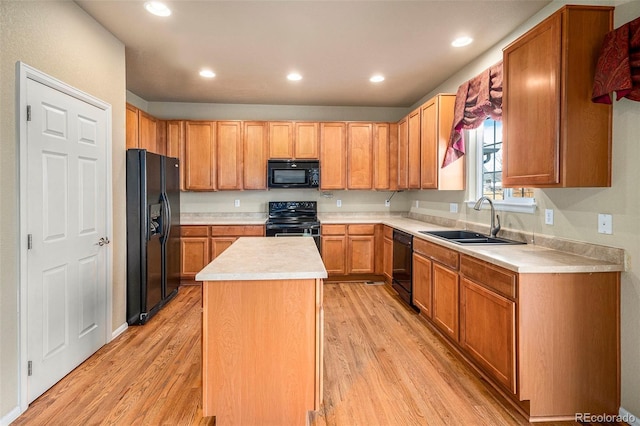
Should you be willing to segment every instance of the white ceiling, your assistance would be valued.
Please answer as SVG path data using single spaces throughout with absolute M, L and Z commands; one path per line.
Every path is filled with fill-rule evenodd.
M 144 1 L 76 0 L 77 4 L 125 44 L 127 89 L 148 101 L 297 105 L 409 107 L 457 71 L 496 43 L 551 1 L 546 0 L 404 1 L 200 1 L 166 0 L 173 13 L 167 19 L 151 15 L 143 7 Z M 474 37 L 474 43 L 467 47 L 453 48 L 449 43 L 460 34 Z M 212 69 L 217 75 L 214 79 L 203 79 L 197 72 L 204 67 Z M 303 75 L 303 81 L 289 82 L 285 76 L 294 69 Z M 387 80 L 377 85 L 367 80 L 375 73 L 383 73 Z

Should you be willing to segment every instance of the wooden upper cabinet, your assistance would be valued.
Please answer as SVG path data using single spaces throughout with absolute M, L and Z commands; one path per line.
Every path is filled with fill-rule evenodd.
M 405 117 L 398 122 L 398 148 L 397 159 L 398 157 L 397 166 L 398 170 L 397 187 L 398 190 L 403 190 L 408 189 L 408 157 L 409 153 L 408 140 L 408 117 Z
M 238 190 L 243 188 L 243 177 L 242 173 L 243 165 L 243 150 L 242 127 L 242 122 L 238 121 L 219 121 L 217 124 L 217 134 L 216 138 L 217 148 L 217 189 L 222 190 Z
M 139 121 L 138 117 L 139 111 L 136 107 L 127 103 L 126 106 L 126 149 L 139 147 Z
M 244 189 L 266 189 L 266 180 L 268 152 L 268 127 L 266 122 L 243 122 L 243 155 L 244 159 L 243 176 L 243 185 Z
M 185 121 L 185 189 L 190 190 L 211 191 L 216 189 L 216 123 L 212 121 Z
M 347 130 L 347 189 L 371 189 L 373 178 L 373 125 L 370 123 L 348 123 Z
M 184 179 L 184 171 L 185 163 L 184 159 L 185 137 L 185 122 L 180 120 L 171 120 L 165 122 L 166 130 L 166 155 L 170 157 L 179 158 L 180 188 L 181 190 L 185 190 Z
M 389 123 L 373 123 L 373 189 L 390 189 L 390 157 L 391 147 L 390 136 L 391 136 Z
M 321 144 L 320 156 L 321 190 L 329 190 L 346 189 L 346 124 L 343 122 L 328 122 L 320 124 Z
M 453 121 L 455 98 L 455 94 L 440 94 L 431 99 L 421 106 L 421 189 L 463 190 L 465 186 L 465 157 L 460 158 L 446 167 L 441 167 L 447 151 L 450 133 Z
M 157 119 L 143 111 L 139 110 L 139 149 L 145 149 L 150 152 L 158 153 L 157 138 Z
M 420 154 L 421 150 L 420 147 L 421 131 L 420 133 L 421 120 L 420 107 L 409 114 L 408 119 L 408 189 L 420 189 L 421 163 Z
M 612 29 L 613 7 L 565 6 L 504 49 L 503 118 L 503 171 L 502 182 L 505 187 L 601 187 L 611 186 L 611 105 L 592 103 L 591 97 L 595 68 L 604 35 Z
M 294 158 L 299 159 L 319 159 L 319 123 L 315 122 L 296 122 L 294 125 Z
M 293 139 L 293 122 L 269 122 L 269 158 L 273 158 L 286 159 L 293 158 L 294 154 Z

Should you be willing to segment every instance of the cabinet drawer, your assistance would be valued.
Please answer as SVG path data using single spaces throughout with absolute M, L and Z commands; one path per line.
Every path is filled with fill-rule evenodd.
M 385 238 L 392 239 L 393 237 L 393 228 L 385 225 L 383 229 L 383 237 Z
M 209 226 L 181 225 L 181 236 L 188 237 L 209 237 Z
M 233 236 L 237 237 L 244 236 L 264 236 L 264 227 L 259 225 L 251 226 L 253 225 L 212 225 L 211 230 L 212 236 Z
M 375 224 L 349 224 L 348 227 L 348 235 L 374 235 L 375 231 Z
M 467 277 L 507 297 L 514 299 L 517 297 L 516 282 L 516 274 L 510 271 L 466 255 L 462 255 L 460 267 L 461 273 Z
M 321 231 L 322 235 L 345 235 L 346 233 L 346 225 L 342 224 L 333 224 L 329 225 L 321 225 Z
M 413 250 L 428 257 L 452 268 L 458 271 L 459 263 L 459 254 L 455 251 L 421 239 L 415 238 L 413 240 Z

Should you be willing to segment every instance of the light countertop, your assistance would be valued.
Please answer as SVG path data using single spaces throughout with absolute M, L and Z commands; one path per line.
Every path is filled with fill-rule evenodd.
M 519 273 L 573 273 L 616 272 L 625 270 L 624 260 L 616 261 L 601 260 L 595 255 L 591 257 L 575 254 L 568 251 L 553 249 L 534 244 L 486 246 L 487 245 L 464 246 L 435 237 L 423 234 L 418 231 L 443 230 L 447 228 L 433 224 L 396 215 L 383 214 L 377 215 L 368 213 L 362 214 L 325 214 L 319 213 L 319 219 L 322 224 L 381 223 L 411 234 L 415 237 L 429 241 Z M 255 215 L 217 216 L 192 214 L 190 221 L 185 222 L 181 219 L 182 224 L 235 224 L 239 225 L 262 224 L 267 220 L 265 215 L 259 218 Z
M 267 237 L 241 237 L 195 276 L 197 281 L 240 281 L 263 280 L 312 279 L 327 278 L 327 273 L 313 238 L 304 237 L 271 238 Z

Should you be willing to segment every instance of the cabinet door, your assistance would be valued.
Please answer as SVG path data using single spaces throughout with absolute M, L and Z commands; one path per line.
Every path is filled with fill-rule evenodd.
M 244 189 L 266 189 L 266 181 L 268 150 L 267 122 L 244 122 L 243 127 L 244 150 L 243 155 L 244 162 L 243 171 L 243 183 Z
M 333 236 L 322 236 L 321 240 L 322 258 L 326 269 L 329 274 L 346 275 L 346 266 L 345 262 L 346 258 L 346 238 L 344 235 L 340 236 Z
M 425 257 L 415 253 L 413 255 L 413 302 L 420 310 L 420 314 L 426 317 L 432 318 L 432 261 Z
M 373 143 L 372 124 L 368 123 L 349 123 L 347 135 L 347 155 L 348 159 L 347 170 L 347 184 L 348 189 L 371 189 L 373 177 Z
M 321 123 L 321 157 L 320 161 L 321 175 L 321 190 L 330 190 L 345 189 L 346 185 L 346 123 L 333 122 L 331 123 Z
M 347 257 L 348 255 L 347 263 L 348 267 L 347 274 L 373 274 L 375 271 L 375 237 L 372 235 L 357 235 L 355 236 L 349 235 L 348 238 Z
M 185 133 L 184 126 L 184 121 L 166 121 L 166 155 L 170 157 L 179 158 L 180 187 L 181 191 L 185 189 L 184 180 L 184 137 Z
M 561 15 L 554 15 L 504 51 L 504 77 L 503 91 L 505 95 L 503 117 L 503 184 L 507 186 L 545 185 L 558 183 L 560 178 L 559 164 L 560 146 L 559 132 L 561 103 L 560 95 L 561 87 Z
M 209 237 L 181 237 L 181 273 L 182 279 L 189 280 L 194 280 L 196 274 L 202 270 L 210 261 L 210 254 Z
M 383 238 L 383 272 L 386 282 L 390 284 L 392 279 L 393 267 L 393 240 L 388 238 Z
M 408 189 L 419 189 L 421 172 L 420 168 L 421 164 L 420 153 L 420 109 L 418 108 L 409 114 L 408 121 Z
M 434 262 L 432 267 L 433 291 L 433 307 L 432 318 L 436 325 L 440 329 L 453 340 L 458 341 L 459 335 L 459 282 L 458 273 L 439 264 Z
M 221 121 L 217 123 L 217 135 L 216 139 L 217 145 L 217 189 L 222 190 L 237 190 L 242 189 L 242 172 L 243 158 L 242 135 L 242 123 L 239 121 Z
M 127 103 L 126 106 L 126 149 L 133 148 L 139 148 L 139 124 L 138 109 L 135 107 Z
M 215 122 L 205 121 L 186 121 L 185 126 L 185 188 L 188 190 L 215 190 L 216 184 L 216 163 Z
M 143 111 L 139 111 L 139 149 L 145 149 L 150 152 L 154 153 L 158 153 L 157 142 L 157 120 L 153 117 Z
M 421 189 L 438 189 L 438 170 L 442 164 L 438 164 L 438 155 L 437 136 L 438 128 L 437 124 L 438 116 L 438 109 L 437 98 L 433 98 L 421 106 Z
M 211 240 L 211 260 L 214 260 L 216 258 L 236 241 L 238 237 L 212 237 Z
M 515 356 L 516 352 L 515 329 L 515 303 L 465 278 L 462 278 L 460 292 L 460 344 L 491 376 L 514 394 L 516 390 Z
M 408 116 L 398 122 L 398 140 L 397 165 L 398 173 L 397 190 L 403 190 L 408 189 L 408 178 L 409 174 L 408 163 L 409 150 L 408 141 Z
M 387 123 L 373 123 L 373 189 L 390 189 L 390 125 Z
M 315 122 L 296 122 L 294 126 L 294 156 L 298 159 L 319 159 L 319 123 Z
M 288 159 L 293 158 L 294 154 L 293 139 L 293 122 L 269 122 L 269 158 Z

